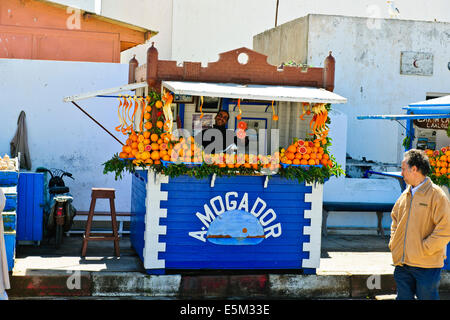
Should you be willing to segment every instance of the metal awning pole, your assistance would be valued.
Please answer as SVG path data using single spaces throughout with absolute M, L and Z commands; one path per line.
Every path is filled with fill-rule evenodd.
M 104 130 L 110 135 L 123 146 L 124 144 L 118 139 L 110 132 L 97 121 L 90 115 L 84 110 L 76 103 L 73 101 L 71 101 L 74 105 L 84 113 L 92 120 Z

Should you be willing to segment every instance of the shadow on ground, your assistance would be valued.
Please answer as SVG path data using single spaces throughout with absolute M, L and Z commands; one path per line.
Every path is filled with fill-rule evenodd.
M 378 235 L 341 235 L 329 234 L 328 236 L 322 237 L 321 250 L 321 258 L 327 258 L 328 256 L 327 252 L 390 252 L 388 246 L 389 240 L 389 236 L 382 237 Z

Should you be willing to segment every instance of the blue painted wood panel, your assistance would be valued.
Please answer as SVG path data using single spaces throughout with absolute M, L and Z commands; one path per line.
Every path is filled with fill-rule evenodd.
M 255 176 L 217 177 L 213 188 L 210 187 L 210 179 L 197 179 L 184 176 L 170 179 L 168 184 L 161 184 L 161 191 L 168 191 L 168 201 L 161 201 L 161 208 L 167 208 L 167 218 L 160 219 L 160 224 L 167 226 L 167 234 L 158 236 L 160 241 L 166 243 L 166 252 L 159 252 L 159 259 L 165 260 L 166 269 L 302 269 L 302 259 L 309 259 L 309 252 L 303 252 L 303 243 L 309 242 L 309 236 L 303 234 L 303 228 L 310 225 L 310 219 L 304 218 L 304 211 L 312 208 L 311 204 L 305 202 L 305 194 L 311 193 L 312 188 L 296 182 L 274 176 L 269 180 L 268 187 L 264 188 L 265 177 Z M 205 204 L 213 211 L 210 200 L 218 195 L 225 207 L 225 196 L 226 192 L 237 192 L 237 197 L 229 197 L 239 205 L 245 193 L 248 198 L 248 212 L 259 197 L 267 206 L 258 217 L 262 216 L 270 208 L 275 212 L 276 218 L 263 228 L 273 227 L 277 225 L 281 226 L 281 236 L 267 236 L 271 232 L 265 231 L 266 238 L 256 244 L 240 245 L 250 238 L 240 236 L 225 238 L 217 238 L 217 244 L 205 238 L 209 228 L 217 218 L 211 219 L 208 228 L 196 214 L 206 216 L 205 209 Z M 190 232 L 203 232 L 203 236 L 199 236 L 200 240 L 189 235 Z M 237 221 L 226 227 L 242 228 Z M 255 212 L 262 207 L 256 206 Z M 219 216 L 225 217 L 226 211 Z M 220 208 L 220 200 L 216 202 Z M 236 214 L 245 215 L 241 212 Z
M 12 171 L 0 171 L 0 186 L 3 187 L 7 187 L 14 186 L 18 184 L 18 172 Z
M 3 221 L 4 231 L 15 231 L 16 229 L 16 212 L 3 212 L 2 215 Z
M 144 241 L 145 223 L 146 205 L 145 207 L 146 192 L 146 188 L 147 172 L 142 170 L 139 170 L 132 176 L 131 208 L 130 227 L 130 240 L 135 250 L 143 261 L 143 255 Z
M 5 206 L 3 210 L 5 212 L 16 211 L 17 207 L 17 194 L 5 194 L 6 200 Z
M 17 220 L 17 240 L 22 241 L 41 241 L 43 236 L 43 216 L 44 194 L 44 173 L 21 172 L 19 176 L 18 187 Z

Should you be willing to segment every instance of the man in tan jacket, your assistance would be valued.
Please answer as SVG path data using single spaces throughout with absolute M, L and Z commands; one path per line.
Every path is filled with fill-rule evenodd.
M 391 234 L 389 245 L 395 267 L 394 276 L 397 286 L 397 300 L 412 300 L 416 295 L 418 299 L 431 300 L 439 300 L 438 290 L 439 286 L 441 269 L 444 264 L 447 245 L 450 239 L 450 202 L 443 190 L 432 182 L 427 175 L 431 170 L 428 158 L 422 150 L 412 149 L 405 153 L 402 163 L 402 176 L 408 186 L 394 205 L 391 215 L 392 219 Z

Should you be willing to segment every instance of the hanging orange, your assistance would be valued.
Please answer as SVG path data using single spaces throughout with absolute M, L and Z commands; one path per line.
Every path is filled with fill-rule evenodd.
M 163 127 L 164 123 L 161 121 L 157 121 L 156 124 L 157 127 L 161 129 Z
M 152 150 L 159 150 L 159 145 L 158 144 L 154 142 L 154 143 L 151 144 L 151 146 Z
M 297 152 L 297 148 L 293 145 L 290 145 L 287 149 L 287 151 L 293 153 Z
M 122 151 L 127 153 L 131 153 L 132 147 L 131 147 L 127 145 L 126 145 L 122 147 Z
M 148 122 L 146 122 L 144 127 L 146 128 L 144 129 L 150 130 L 152 128 L 152 124 L 149 120 Z
M 151 154 L 151 158 L 152 160 L 156 160 L 160 159 L 159 152 L 155 150 L 155 152 L 154 150 Z
M 142 160 L 146 160 L 150 158 L 150 153 L 148 151 L 144 151 L 143 153 L 142 151 L 141 158 Z
M 154 133 L 155 134 L 151 134 L 150 139 L 152 142 L 156 142 L 159 138 L 159 137 L 158 135 Z
M 147 112 L 145 113 L 144 114 L 144 119 L 149 120 L 151 118 L 151 114 Z
M 120 152 L 119 157 L 120 158 L 125 159 L 123 158 L 128 158 L 128 153 L 126 152 Z
M 157 101 L 155 104 L 156 108 L 161 108 L 163 104 L 162 103 L 161 101 Z

